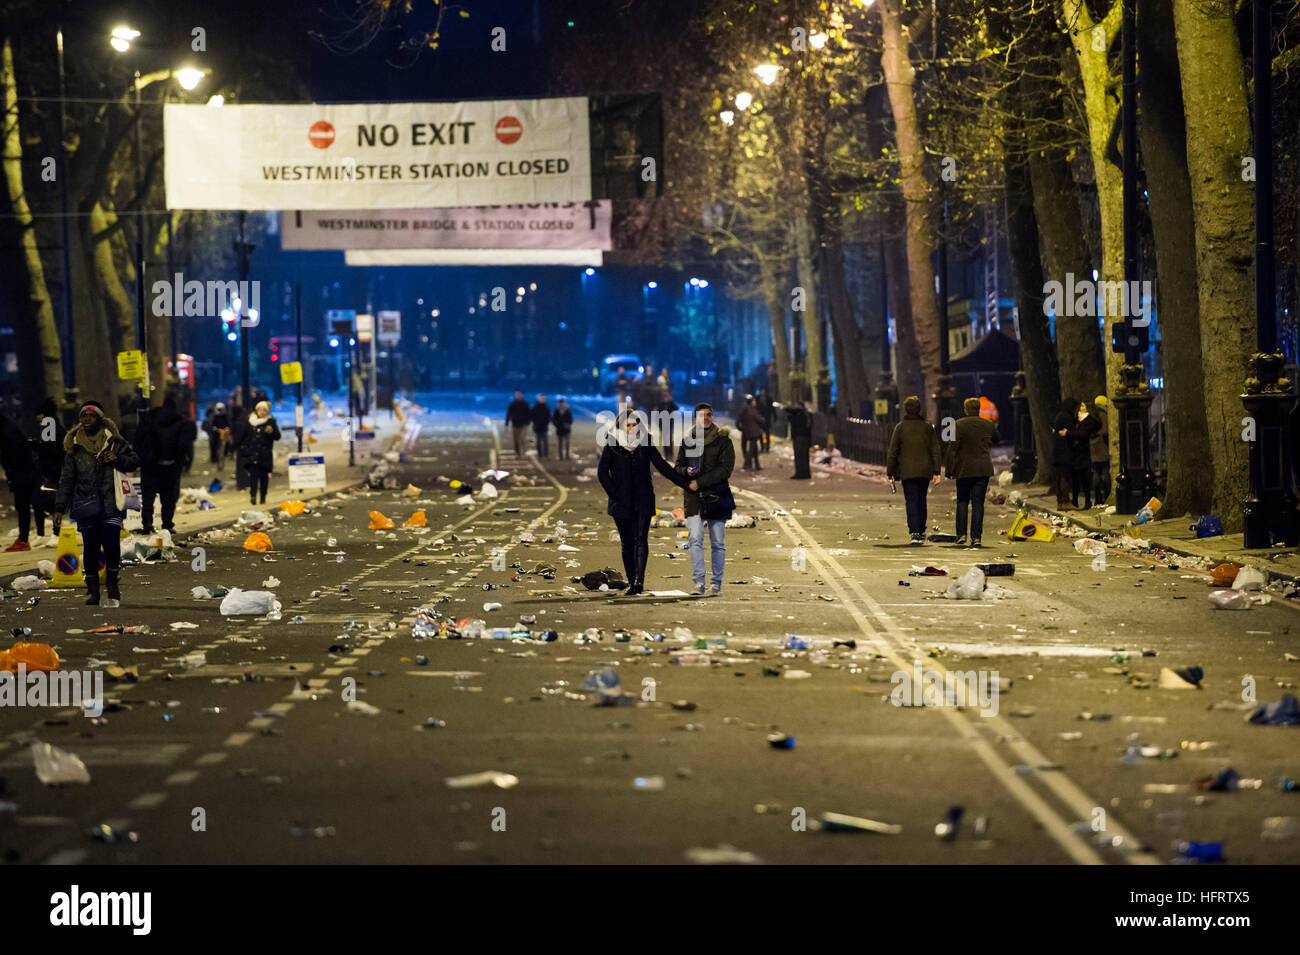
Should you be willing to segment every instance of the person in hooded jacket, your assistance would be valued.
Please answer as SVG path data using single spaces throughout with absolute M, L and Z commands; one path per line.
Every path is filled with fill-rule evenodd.
M 37 458 L 31 445 L 15 422 L 0 412 L 0 466 L 3 470 L 12 495 L 19 522 L 18 537 L 4 552 L 30 551 L 29 537 L 33 507 L 33 500 L 40 487 L 41 479 Z M 38 505 L 36 509 L 37 537 L 44 537 L 44 513 Z
M 923 416 L 922 405 L 918 396 L 909 396 L 903 403 L 904 415 L 893 431 L 887 456 L 886 471 L 892 485 L 895 480 L 902 480 L 908 528 L 912 543 L 924 544 L 928 517 L 926 496 L 928 491 L 927 484 L 932 480 L 936 487 L 940 480 L 941 459 L 937 431 Z
M 106 416 L 102 404 L 92 400 L 82 403 L 79 414 L 79 425 L 66 434 L 64 444 L 64 464 L 56 497 L 53 530 L 59 534 L 65 511 L 76 523 L 84 543 L 82 568 L 88 592 L 87 605 L 97 605 L 102 602 L 98 572 L 101 556 L 105 565 L 108 606 L 119 606 L 120 539 L 125 511 L 117 506 L 116 471 L 131 472 L 139 466 L 138 456 L 114 422 Z
M 670 466 L 651 440 L 641 413 L 625 411 L 618 418 L 606 438 L 597 469 L 598 478 L 608 497 L 607 513 L 614 519 L 621 541 L 623 563 L 629 586 L 627 596 L 643 594 L 648 553 L 648 532 L 656 509 L 651 466 L 679 487 L 686 488 L 690 482 Z
M 152 534 L 155 496 L 161 500 L 161 527 L 174 534 L 174 513 L 180 494 L 180 485 L 187 448 L 193 445 L 195 425 L 177 410 L 175 398 L 168 396 L 161 407 L 147 414 L 145 425 L 136 440 L 136 449 L 141 462 L 141 500 L 142 534 Z
M 262 401 L 257 404 L 254 411 L 249 415 L 237 449 L 237 464 L 248 476 L 251 504 L 265 504 L 270 475 L 274 464 L 274 443 L 281 439 L 281 433 L 268 401 Z

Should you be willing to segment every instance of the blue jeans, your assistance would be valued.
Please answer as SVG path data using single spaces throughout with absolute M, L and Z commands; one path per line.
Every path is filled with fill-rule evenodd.
M 723 582 L 725 558 L 725 520 L 706 520 L 697 514 L 686 519 L 689 537 L 688 546 L 691 560 L 693 581 L 696 586 L 703 586 L 706 580 L 706 570 L 704 552 L 704 540 L 706 523 L 711 546 L 711 560 L 714 588 L 720 588 Z

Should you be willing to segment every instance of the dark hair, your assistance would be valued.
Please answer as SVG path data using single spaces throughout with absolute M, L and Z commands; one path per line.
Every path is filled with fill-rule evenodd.
M 695 406 L 694 411 L 697 413 L 702 410 L 707 410 L 711 412 L 713 411 L 712 407 L 709 403 L 705 402 L 700 402 Z
M 922 405 L 919 396 L 909 396 L 904 400 L 903 405 L 905 415 L 918 418 L 922 417 Z
M 981 399 L 978 397 L 967 397 L 963 403 L 963 409 L 966 415 L 970 416 L 974 416 L 979 414 L 981 406 Z

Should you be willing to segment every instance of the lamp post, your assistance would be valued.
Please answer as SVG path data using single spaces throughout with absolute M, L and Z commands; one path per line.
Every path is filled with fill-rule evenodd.
M 67 146 L 66 83 L 63 30 L 59 28 L 56 37 L 59 83 L 60 110 L 59 115 L 60 143 L 60 166 L 59 170 L 62 249 L 64 334 L 62 351 L 65 387 L 64 402 L 64 411 L 65 424 L 70 426 L 78 404 L 78 390 L 76 386 L 76 358 L 74 344 L 74 321 L 70 248 L 70 218 L 68 210 L 69 157 Z

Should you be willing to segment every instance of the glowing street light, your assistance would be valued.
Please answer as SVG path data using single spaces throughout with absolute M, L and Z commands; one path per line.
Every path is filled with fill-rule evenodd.
M 826 33 L 818 32 L 810 35 L 808 39 L 809 44 L 815 49 L 820 49 L 824 48 L 829 38 Z
M 222 94 L 215 94 L 209 98 L 207 105 L 210 106 L 219 107 L 224 105 L 225 99 Z
M 585 274 L 588 276 L 593 276 L 595 273 L 595 269 L 591 267 L 585 268 Z
M 742 92 L 735 95 L 734 100 L 736 106 L 739 110 L 743 111 L 747 110 L 752 103 L 753 99 L 752 95 L 747 92 Z
M 722 123 L 727 126 L 733 125 L 735 118 L 735 113 L 730 110 L 725 110 L 720 112 L 719 117 Z
M 184 90 L 189 91 L 193 91 L 202 80 L 206 72 L 202 70 L 187 67 L 176 71 L 175 75 L 179 83 Z
M 110 44 L 117 52 L 122 53 L 126 52 L 130 47 L 133 41 L 140 37 L 140 32 L 127 26 L 118 26 L 111 31 L 110 38 Z
M 658 286 L 658 282 L 653 280 L 647 283 L 648 288 L 652 289 L 656 289 Z
M 769 86 L 773 84 L 779 75 L 780 66 L 775 64 L 762 64 L 753 69 L 754 74 L 766 85 Z

